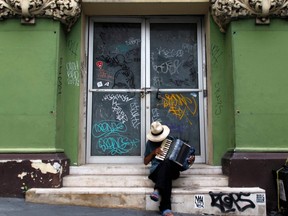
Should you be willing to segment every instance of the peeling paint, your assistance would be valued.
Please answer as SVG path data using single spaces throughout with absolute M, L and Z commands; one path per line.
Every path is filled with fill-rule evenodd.
M 33 168 L 38 169 L 44 174 L 49 173 L 57 174 L 58 173 L 61 171 L 61 165 L 58 163 L 54 163 L 53 166 L 49 163 L 44 163 L 40 160 L 35 160 L 37 161 L 30 161 L 32 162 L 31 165 Z M 59 164 L 57 165 L 54 164 Z
M 0 163 L 15 162 L 18 163 L 22 163 L 23 160 L 0 160 Z
M 18 174 L 18 179 L 19 177 L 22 181 L 23 177 L 25 177 L 28 173 L 27 172 L 23 172 L 20 174 Z

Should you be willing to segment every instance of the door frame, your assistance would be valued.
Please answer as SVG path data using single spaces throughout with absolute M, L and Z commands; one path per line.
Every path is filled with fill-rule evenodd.
M 146 29 L 151 26 L 146 24 L 147 20 L 141 17 L 127 17 L 123 18 L 115 17 L 92 17 L 88 22 L 87 48 L 88 52 L 87 94 L 87 98 L 86 133 L 85 163 L 143 163 L 143 157 L 145 149 L 146 138 L 146 134 L 150 127 L 150 123 L 148 124 L 144 119 L 150 119 L 150 109 L 146 105 L 151 103 L 149 95 L 146 100 L 141 100 L 141 125 L 147 125 L 142 130 L 140 137 L 141 137 L 141 156 L 118 156 L 123 158 L 115 160 L 115 156 L 96 156 L 92 159 L 90 155 L 91 147 L 91 141 L 92 93 L 90 92 L 98 92 L 94 89 L 89 89 L 92 87 L 93 65 L 93 37 L 94 33 L 93 28 L 94 21 L 101 22 L 116 22 L 141 23 L 141 73 L 145 71 L 145 77 L 141 75 L 141 89 L 134 90 L 134 92 L 141 92 L 145 88 L 150 88 L 150 69 L 150 47 L 149 38 L 150 30 Z M 206 77 L 205 42 L 205 33 L 203 25 L 203 17 L 197 17 L 189 16 L 189 20 L 186 16 L 147 16 L 148 21 L 168 23 L 183 21 L 182 22 L 190 23 L 197 20 L 197 39 L 201 40 L 198 46 L 198 67 L 200 71 L 198 72 L 199 98 L 201 93 L 202 100 L 199 100 L 199 124 L 203 127 L 200 127 L 200 142 L 201 156 L 196 157 L 195 163 L 206 163 L 207 152 L 206 147 L 208 145 L 207 138 L 207 98 L 205 94 L 206 90 Z M 119 92 L 126 92 L 126 90 L 116 90 Z M 111 91 L 115 92 L 115 90 L 104 90 L 108 92 Z M 146 82 L 148 86 L 145 86 Z M 191 92 L 191 89 L 187 90 Z

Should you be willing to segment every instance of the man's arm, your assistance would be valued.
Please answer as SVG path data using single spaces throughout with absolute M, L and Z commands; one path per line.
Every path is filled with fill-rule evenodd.
M 145 165 L 149 164 L 149 163 L 157 154 L 161 154 L 162 152 L 161 147 L 159 147 L 157 148 L 144 158 L 144 163 Z

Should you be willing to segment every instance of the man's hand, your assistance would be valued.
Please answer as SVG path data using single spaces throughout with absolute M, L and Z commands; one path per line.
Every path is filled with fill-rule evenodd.
M 191 155 L 188 159 L 188 163 L 191 165 L 194 163 L 195 159 L 195 155 Z
M 162 147 L 159 147 L 155 149 L 154 152 L 155 155 L 159 155 L 160 153 L 160 156 L 163 152 L 164 151 L 160 148 Z

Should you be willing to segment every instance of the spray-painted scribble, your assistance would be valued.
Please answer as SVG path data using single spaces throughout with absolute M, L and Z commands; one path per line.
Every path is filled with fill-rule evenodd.
M 125 41 L 126 45 L 130 46 L 134 45 L 138 45 L 137 46 L 141 43 L 141 39 L 136 39 L 132 37 L 129 37 L 128 40 Z
M 140 108 L 138 104 L 139 103 L 134 102 L 133 101 L 130 105 L 131 121 L 133 128 L 138 128 L 138 126 L 139 126 L 141 122 L 140 117 Z
M 103 100 L 110 101 L 116 100 L 120 100 L 124 102 L 128 102 L 134 99 L 126 95 L 120 94 L 106 94 L 103 96 Z
M 192 121 L 191 117 L 195 116 L 197 113 L 198 109 L 198 105 L 196 100 L 193 96 L 191 97 L 187 97 L 181 94 L 165 94 L 163 98 L 162 97 L 163 103 L 163 108 L 168 108 L 168 112 L 175 116 L 176 117 L 180 120 L 181 120 L 185 117 L 189 123 L 190 124 L 192 125 Z
M 126 125 L 118 121 L 101 121 L 101 122 L 93 124 L 92 131 L 92 136 L 98 139 L 97 144 L 97 145 L 99 149 L 100 150 L 107 155 L 108 154 L 113 156 L 116 155 L 120 155 L 129 153 L 130 151 L 138 146 L 140 142 L 140 140 L 136 138 L 132 139 L 129 138 L 125 136 L 125 131 L 126 133 L 127 129 Z
M 215 88 L 214 93 L 216 98 L 215 109 L 215 115 L 221 115 L 222 113 L 223 107 L 224 107 L 223 103 L 223 99 L 221 86 L 219 82 L 217 82 L 216 84 L 215 82 L 215 86 L 214 84 Z
M 126 125 L 120 122 L 116 121 L 102 121 L 98 123 L 93 125 L 92 130 L 92 135 L 97 138 L 104 137 L 102 136 L 106 137 L 111 136 L 116 134 L 119 135 L 127 131 L 127 129 Z
M 213 206 L 219 208 L 223 214 L 224 213 L 234 212 L 237 210 L 236 209 L 241 212 L 244 212 L 246 209 L 251 208 L 255 209 L 255 204 L 250 199 L 246 199 L 242 197 L 249 197 L 250 195 L 250 193 L 242 193 L 244 192 L 236 193 L 228 193 L 230 194 L 222 193 L 223 192 L 217 193 L 209 192 L 209 194 L 212 200 L 211 202 L 211 206 Z
M 121 102 L 127 102 L 131 100 L 133 100 L 133 98 L 131 98 L 125 95 L 121 94 L 107 94 L 103 96 L 103 101 L 110 101 L 112 102 L 111 106 L 112 112 L 114 112 L 116 115 L 116 119 L 124 123 L 128 121 L 128 117 L 124 110 L 123 110 L 121 106 Z
M 221 47 L 215 44 L 212 44 L 211 48 L 212 64 L 214 65 L 218 65 L 219 61 L 219 60 L 222 56 L 224 52 L 223 51 L 222 49 L 221 51 Z
M 79 70 L 79 65 L 77 61 L 73 62 L 69 62 L 66 64 L 67 80 L 68 84 L 71 85 L 79 86 L 80 82 L 79 77 L 80 79 Z
M 183 61 L 181 61 L 181 62 L 177 59 L 173 60 L 169 60 L 162 63 L 156 64 L 157 63 L 152 63 L 152 67 L 155 72 L 159 73 L 168 74 L 172 75 L 177 73 L 177 74 L 179 73 L 179 69 L 183 63 Z
M 152 108 L 151 112 L 152 116 L 152 122 L 157 121 L 162 122 L 162 121 L 160 117 L 160 113 L 158 108 Z
M 153 85 L 151 86 L 160 87 L 161 87 L 162 83 L 162 79 L 159 77 L 153 77 L 152 80 Z
M 113 156 L 116 155 L 120 155 L 129 153 L 133 148 L 137 147 L 139 140 L 137 139 L 132 140 L 127 137 L 116 137 L 118 138 L 110 137 L 106 137 L 108 138 L 103 138 L 99 139 L 98 144 L 99 148 L 103 151 L 101 152 L 107 152 Z
M 62 85 L 63 83 L 62 84 L 63 73 L 62 75 L 63 71 L 62 72 L 63 68 L 63 59 L 61 56 L 59 63 L 58 75 L 57 79 L 58 81 L 57 90 L 57 94 L 60 95 L 62 94 Z
M 183 50 L 179 49 L 178 50 L 165 48 L 159 47 L 161 48 L 156 48 L 158 56 L 159 55 L 160 57 L 160 55 L 164 57 L 165 58 L 171 58 L 178 57 L 182 57 L 184 54 Z
M 183 51 L 187 53 L 193 53 L 193 51 L 196 50 L 194 49 L 198 47 L 196 45 L 198 44 L 191 45 L 193 44 L 183 43 L 182 46 Z

